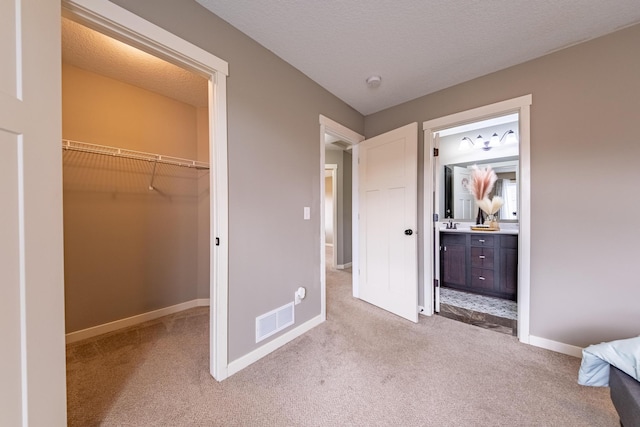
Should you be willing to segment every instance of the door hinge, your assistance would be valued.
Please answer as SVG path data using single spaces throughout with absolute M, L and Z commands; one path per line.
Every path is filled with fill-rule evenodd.
M 217 237 L 215 239 L 215 246 L 220 246 L 220 239 L 221 238 Z
M 435 148 L 434 147 L 433 152 L 434 157 L 438 157 L 439 155 L 439 148 Z
M 434 279 L 434 286 L 435 288 L 439 287 L 439 281 L 438 279 Z
M 439 214 L 435 213 L 434 215 L 433 213 L 433 222 L 438 222 L 439 220 Z

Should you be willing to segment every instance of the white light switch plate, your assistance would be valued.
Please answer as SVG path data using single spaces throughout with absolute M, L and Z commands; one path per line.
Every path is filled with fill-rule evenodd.
M 304 210 L 304 220 L 309 220 L 310 218 L 310 207 L 304 207 L 303 212 Z

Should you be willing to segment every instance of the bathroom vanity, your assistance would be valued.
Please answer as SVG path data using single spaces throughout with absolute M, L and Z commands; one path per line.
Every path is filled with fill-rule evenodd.
M 479 294 L 513 300 L 517 300 L 517 280 L 518 238 L 517 231 L 509 230 L 494 232 L 487 232 L 440 229 L 440 282 L 442 286 Z

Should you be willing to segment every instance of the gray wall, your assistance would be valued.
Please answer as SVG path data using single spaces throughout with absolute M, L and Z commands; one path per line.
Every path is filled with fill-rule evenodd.
M 358 132 L 364 132 L 364 121 L 361 115 L 273 54 L 193 1 L 151 0 L 113 0 L 117 4 L 229 62 L 230 74 L 228 81 L 229 207 L 230 228 L 229 233 L 229 361 L 233 361 L 255 349 L 255 317 L 294 300 L 294 291 L 300 286 L 307 287 L 307 296 L 303 303 L 296 306 L 296 325 L 300 324 L 320 314 L 320 249 L 320 172 L 319 115 L 323 114 Z M 311 221 L 303 220 L 303 206 L 311 206 Z
M 352 257 L 351 244 L 352 240 L 351 231 L 351 220 L 352 205 L 351 194 L 352 194 L 351 165 L 352 158 L 351 154 L 345 151 L 331 150 L 326 150 L 325 163 L 338 165 L 337 174 L 337 224 L 336 229 L 337 239 L 334 239 L 334 248 L 337 252 L 337 261 L 338 265 L 344 265 L 352 262 Z
M 369 116 L 365 118 L 365 136 L 371 137 L 413 121 L 419 122 L 530 93 L 534 96 L 531 111 L 531 317 L 530 331 L 532 335 L 581 347 L 593 343 L 637 335 L 640 322 L 640 285 L 636 268 L 639 252 L 636 239 L 640 234 L 640 199 L 638 195 L 640 147 L 638 120 L 640 116 L 640 24 L 609 35 L 464 83 Z

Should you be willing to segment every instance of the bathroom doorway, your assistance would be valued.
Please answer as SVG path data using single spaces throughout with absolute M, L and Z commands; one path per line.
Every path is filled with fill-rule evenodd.
M 518 336 L 521 342 L 529 343 L 530 199 L 529 113 L 532 97 L 528 95 L 425 122 L 423 128 L 425 135 L 425 196 L 425 225 L 433 223 L 433 234 L 425 237 L 425 244 L 434 244 L 434 257 L 425 261 L 425 314 L 438 313 Z M 456 209 L 456 200 L 461 203 L 468 199 L 467 195 L 455 195 L 453 179 L 466 176 L 454 172 L 468 170 L 474 165 L 484 169 L 491 167 L 501 179 L 501 185 L 493 190 L 506 200 L 499 224 L 501 231 L 475 230 L 477 205 L 470 209 Z M 517 191 L 515 201 L 513 197 L 514 184 Z

